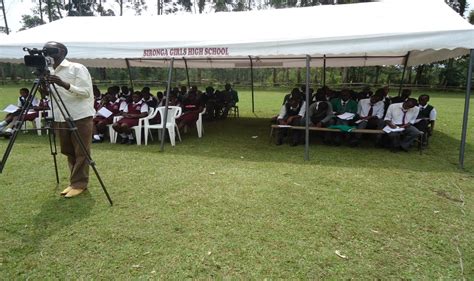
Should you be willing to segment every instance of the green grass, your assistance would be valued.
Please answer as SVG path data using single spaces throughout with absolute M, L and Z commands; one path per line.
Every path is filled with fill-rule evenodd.
M 474 238 L 474 170 L 472 118 L 471 114 L 465 171 L 459 170 L 457 166 L 463 103 L 463 93 L 433 93 L 432 104 L 437 107 L 439 114 L 435 133 L 427 150 L 421 156 L 416 152 L 394 154 L 366 144 L 358 148 L 324 146 L 319 139 L 311 141 L 310 161 L 303 161 L 304 147 L 275 146 L 269 143 L 269 117 L 277 114 L 284 92 L 256 92 L 256 115 L 250 111 L 250 93 L 241 91 L 239 103 L 241 118 L 205 123 L 205 136 L 198 140 L 195 130 L 190 130 L 174 148 L 167 144 L 164 153 L 160 153 L 157 141 L 145 147 L 104 144 L 94 145 L 92 155 L 115 205 L 109 206 L 97 180 L 92 173 L 89 192 L 78 198 L 67 200 L 59 197 L 58 192 L 67 185 L 67 170 L 65 157 L 58 156 L 61 185 L 56 187 L 47 136 L 37 136 L 32 133 L 19 135 L 0 180 L 0 279 L 181 279 L 185 278 L 302 279 L 383 278 L 450 279 L 474 279 L 474 255 L 472 245 Z M 2 87 L 0 91 L 0 105 L 16 102 L 17 87 Z M 5 150 L 7 142 L 0 139 L 0 153 Z M 348 259 L 342 259 L 335 254 L 336 249 Z

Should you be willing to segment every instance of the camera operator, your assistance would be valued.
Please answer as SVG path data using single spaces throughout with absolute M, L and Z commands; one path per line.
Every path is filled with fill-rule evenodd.
M 89 180 L 89 165 L 86 152 L 90 155 L 90 150 L 93 127 L 92 119 L 95 112 L 93 106 L 94 102 L 93 87 L 91 77 L 86 67 L 80 64 L 71 62 L 65 59 L 67 55 L 68 51 L 66 46 L 57 42 L 47 42 L 44 46 L 45 53 L 54 60 L 50 73 L 47 77 L 48 82 L 55 84 L 58 93 L 62 99 L 74 122 L 79 136 L 84 144 L 85 152 L 82 148 L 80 144 L 73 134 L 60 110 L 56 101 L 52 98 L 55 127 L 58 131 L 60 142 L 61 153 L 67 156 L 70 172 L 70 185 L 60 193 L 68 198 L 76 196 L 82 193 L 87 188 Z

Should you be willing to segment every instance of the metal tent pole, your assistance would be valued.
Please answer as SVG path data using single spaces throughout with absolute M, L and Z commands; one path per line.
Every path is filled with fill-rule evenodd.
M 410 53 L 409 51 L 405 57 L 404 64 L 404 66 L 401 79 L 399 88 L 398 95 L 399 97 L 401 94 L 402 88 L 404 83 L 404 79 L 407 67 L 408 60 L 409 58 Z
M 306 57 L 306 90 L 305 88 L 306 94 L 305 92 L 306 97 L 306 101 L 305 108 L 306 106 L 305 113 L 305 160 L 308 161 L 309 159 L 309 119 L 308 112 L 310 99 L 309 95 L 310 75 L 310 64 L 311 58 L 308 54 Z
M 253 65 L 253 61 L 251 56 L 249 55 L 250 64 L 251 76 L 251 88 L 252 104 L 252 113 L 254 113 L 254 80 Z
M 168 114 L 169 100 L 170 93 L 171 87 L 172 76 L 174 63 L 174 58 L 171 58 L 171 60 L 169 70 L 168 81 L 166 95 L 165 107 L 163 119 L 163 128 L 161 134 L 161 141 L 160 152 L 164 152 L 164 142 L 166 130 L 166 126 Z
M 326 55 L 324 55 L 323 58 L 323 86 L 326 86 Z
M 128 58 L 125 59 L 128 71 L 130 84 L 130 88 L 134 89 L 132 88 L 134 88 L 132 75 L 131 72 L 130 63 Z
M 470 52 L 469 69 L 468 67 L 467 83 L 465 101 L 463 121 L 462 128 L 461 142 L 459 160 L 459 165 L 462 170 L 464 167 L 464 158 L 467 134 L 468 124 L 469 109 L 470 97 L 472 85 L 472 80 L 473 76 L 472 75 L 474 64 L 474 49 L 471 49 Z
M 186 58 L 184 56 L 183 58 L 185 65 L 186 72 L 187 84 L 189 90 L 190 88 L 190 82 L 189 75 L 189 71 Z

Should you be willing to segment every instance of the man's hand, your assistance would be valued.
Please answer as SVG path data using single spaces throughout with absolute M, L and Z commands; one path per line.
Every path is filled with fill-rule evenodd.
M 278 122 L 279 125 L 287 125 L 288 123 L 283 119 L 279 119 Z
M 66 89 L 67 90 L 71 89 L 70 88 L 70 84 L 64 81 L 59 77 L 55 75 L 49 75 L 47 78 L 48 82 L 53 83 Z

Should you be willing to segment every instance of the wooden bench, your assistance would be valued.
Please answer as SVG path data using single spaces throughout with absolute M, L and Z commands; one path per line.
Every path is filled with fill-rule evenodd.
M 352 129 L 351 131 L 345 132 L 342 131 L 338 129 L 330 128 L 316 127 L 310 126 L 309 131 L 327 132 L 340 133 L 346 133 L 375 134 L 385 134 L 385 131 L 376 129 Z M 279 125 L 273 124 L 272 126 L 271 124 L 270 139 L 270 143 L 273 137 L 273 133 L 274 129 L 286 129 L 284 128 L 295 130 L 304 130 L 307 128 L 304 126 L 295 126 Z M 419 132 L 421 133 L 417 140 L 419 153 L 422 154 L 422 150 L 423 148 L 422 144 L 423 136 L 424 132 Z

